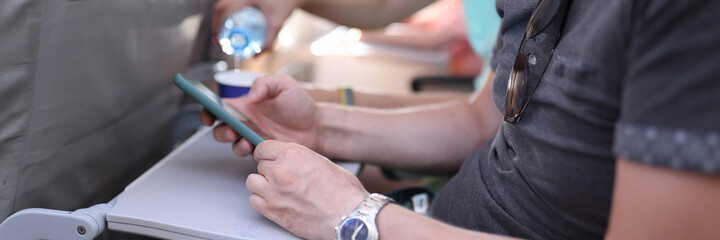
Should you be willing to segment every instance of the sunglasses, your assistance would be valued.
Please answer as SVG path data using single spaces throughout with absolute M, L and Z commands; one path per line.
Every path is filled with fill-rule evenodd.
M 569 8 L 569 0 L 540 0 L 533 11 L 528 24 L 523 35 L 519 50 L 514 62 L 507 88 L 505 102 L 505 112 L 504 121 L 511 123 L 515 123 L 519 122 L 522 115 L 530 101 L 531 97 L 540 81 L 546 69 L 550 59 L 559 40 L 565 23 L 565 17 Z M 537 81 L 533 87 L 529 87 L 529 76 L 537 76 Z M 550 26 L 554 20 L 561 23 Z M 531 42 L 532 47 L 528 46 L 527 42 Z M 555 36 L 553 39 L 546 36 Z

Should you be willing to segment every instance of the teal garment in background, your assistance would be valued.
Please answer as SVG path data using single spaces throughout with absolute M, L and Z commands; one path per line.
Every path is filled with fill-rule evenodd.
M 463 8 L 465 12 L 465 17 L 467 29 L 467 36 L 471 45 L 475 51 L 483 60 L 483 69 L 480 75 L 475 78 L 474 86 L 477 90 L 482 86 L 490 71 L 490 60 L 493 48 L 497 39 L 501 19 L 498 14 L 496 9 L 494 0 L 463 0 Z

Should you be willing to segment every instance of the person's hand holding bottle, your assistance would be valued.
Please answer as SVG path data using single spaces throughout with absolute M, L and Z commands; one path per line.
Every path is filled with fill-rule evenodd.
M 218 0 L 214 6 L 212 20 L 212 34 L 216 44 L 218 40 L 217 38 L 220 28 L 223 23 L 231 14 L 240 10 L 246 7 L 256 7 L 262 11 L 266 18 L 267 22 L 267 30 L 266 34 L 264 48 L 268 48 L 271 47 L 280 29 L 293 10 L 301 5 L 304 0 Z

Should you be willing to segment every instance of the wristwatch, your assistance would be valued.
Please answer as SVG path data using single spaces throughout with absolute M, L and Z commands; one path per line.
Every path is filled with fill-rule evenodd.
M 394 202 L 394 200 L 381 194 L 373 193 L 363 200 L 363 202 L 351 213 L 347 216 L 344 217 L 339 225 L 335 227 L 336 235 L 336 240 L 377 240 L 379 235 L 375 221 L 376 216 L 382 207 L 389 203 Z

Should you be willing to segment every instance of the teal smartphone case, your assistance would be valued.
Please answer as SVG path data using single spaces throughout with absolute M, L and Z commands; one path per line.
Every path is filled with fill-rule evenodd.
M 183 74 L 177 73 L 174 78 L 174 84 L 197 101 L 215 116 L 229 126 L 252 144 L 256 146 L 261 143 L 264 139 L 231 114 L 224 109 L 221 102 L 222 100 L 216 95 L 217 99 L 213 99 L 201 91 L 199 87 L 205 88 L 206 91 L 209 91 L 202 83 Z

